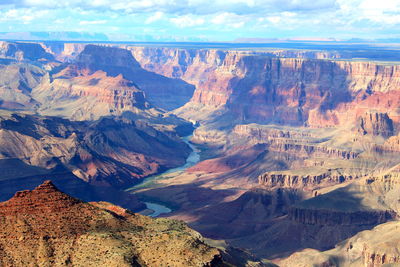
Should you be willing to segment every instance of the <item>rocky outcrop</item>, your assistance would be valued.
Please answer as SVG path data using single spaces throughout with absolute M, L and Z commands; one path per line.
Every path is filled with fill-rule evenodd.
M 38 186 L 35 190 L 31 191 L 28 190 L 24 191 L 20 191 L 15 194 L 13 198 L 8 201 L 0 203 L 0 216 L 12 216 L 18 214 L 43 214 L 57 212 L 62 212 L 69 209 L 73 206 L 81 203 L 81 201 L 60 192 L 54 185 L 51 181 L 45 181 L 42 185 Z
M 339 59 L 348 57 L 347 53 L 343 52 L 344 51 L 339 52 L 335 51 L 320 51 L 298 50 L 281 50 L 277 49 L 269 52 L 270 53 L 278 57 L 293 58 L 315 59 Z
M 369 267 L 392 266 L 397 266 L 400 262 L 398 250 L 400 248 L 398 235 L 399 227 L 399 221 L 394 221 L 381 224 L 369 230 L 359 232 L 352 237 L 340 243 L 333 249 L 322 251 L 307 249 L 293 254 L 289 257 L 283 260 L 278 262 L 279 266 L 306 266 L 360 266 Z M 325 264 L 330 263 L 330 265 Z
M 295 190 L 291 190 L 283 189 L 271 191 L 258 188 L 246 191 L 237 198 L 231 201 L 227 201 L 211 207 L 205 207 L 207 213 L 194 223 L 192 224 L 195 229 L 199 229 L 200 232 L 205 232 L 209 237 L 217 239 L 229 239 L 257 234 L 270 226 L 270 222 L 275 218 L 286 215 L 288 211 L 288 207 L 298 201 L 300 197 Z M 226 211 L 223 213 L 219 212 L 222 210 Z
M 296 128 L 291 130 L 287 129 L 278 129 L 273 127 L 269 127 L 264 125 L 250 124 L 237 124 L 233 129 L 232 133 L 241 137 L 245 137 L 256 140 L 257 142 L 266 141 L 272 139 L 285 138 L 295 140 L 293 139 L 298 139 L 313 138 L 317 139 L 319 137 L 314 133 L 309 131 L 303 128 L 303 129 Z
M 363 116 L 359 118 L 357 124 L 358 132 L 365 135 L 366 134 L 370 134 L 376 136 L 391 137 L 394 133 L 393 122 L 389 117 L 387 113 L 378 113 L 371 112 L 367 113 Z
M 140 68 L 139 64 L 131 54 L 128 50 L 123 49 L 119 48 L 106 46 L 102 45 L 86 45 L 82 51 L 77 57 L 74 63 L 78 66 L 78 70 L 87 70 L 91 72 L 99 70 L 102 70 L 113 76 L 120 74 L 130 69 L 135 69 Z
M 382 144 L 377 144 L 374 146 L 374 150 L 380 153 L 391 152 L 395 152 L 393 153 L 400 152 L 400 135 L 396 135 L 389 138 Z
M 344 187 L 339 187 L 324 194 L 318 194 L 314 197 L 298 203 L 289 209 L 288 217 L 292 220 L 303 224 L 320 225 L 375 225 L 384 223 L 390 220 L 396 219 L 399 211 L 398 206 L 398 197 L 394 195 L 398 188 L 398 184 L 391 185 L 390 181 L 372 180 L 369 177 L 364 179 L 360 179 Z M 387 177 L 383 179 L 391 179 Z
M 307 267 L 311 266 L 316 267 L 339 267 L 339 264 L 335 258 L 331 258 L 330 255 L 326 255 L 317 250 L 308 248 L 296 253 L 295 253 L 284 259 L 279 261 L 279 266 L 284 267 L 289 267 L 293 266 L 302 267 Z
M 79 55 L 75 64 L 70 64 L 50 76 L 37 87 L 32 93 L 32 97 L 42 104 L 39 110 L 41 114 L 65 117 L 76 120 L 94 120 L 104 116 L 108 116 L 112 115 L 117 116 L 125 112 L 130 112 L 144 116 L 152 113 L 156 116 L 158 111 L 146 111 L 151 107 L 145 98 L 144 94 L 135 83 L 129 80 L 125 79 L 119 71 L 122 68 L 138 68 L 138 65 L 128 51 L 120 49 L 114 49 L 110 48 L 110 53 L 100 50 L 104 48 L 93 46 L 89 46 L 86 50 Z
M 272 173 L 268 172 L 263 174 L 258 177 L 259 184 L 263 185 L 270 188 L 278 187 L 297 188 L 301 188 L 314 187 L 323 184 L 338 184 L 347 181 L 360 178 L 358 176 L 346 175 L 334 174 L 329 171 L 316 175 L 305 175 L 287 174 L 274 172 Z
M 346 212 L 331 210 L 314 209 L 310 208 L 309 209 L 294 207 L 289 210 L 288 217 L 292 220 L 303 224 L 320 225 L 375 225 L 379 224 L 384 223 L 396 217 L 396 213 L 389 211 L 364 211 Z
M 357 157 L 359 153 L 351 151 L 341 150 L 339 149 L 322 146 L 307 144 L 292 144 L 285 142 L 279 143 L 281 142 L 276 142 L 269 146 L 270 150 L 279 152 L 298 153 L 301 155 L 309 156 L 311 154 L 316 154 L 323 155 L 327 157 L 339 158 L 344 159 L 353 159 Z
M 63 117 L 75 120 L 95 120 L 104 116 L 118 116 L 125 113 L 129 113 L 130 117 L 159 119 L 164 112 L 158 108 L 172 109 L 180 106 L 187 102 L 192 95 L 194 88 L 180 80 L 168 78 L 142 69 L 139 64 L 128 50 L 108 46 L 86 45 L 76 49 L 85 48 L 76 58 L 63 64 L 54 62 L 40 67 L 24 63 L 7 62 L 0 66 L 2 70 L 0 77 L 0 108 L 5 108 L 13 110 L 25 109 L 45 115 Z M 42 43 L 39 49 L 51 49 Z
M 366 244 L 365 243 L 364 248 L 362 254 L 363 262 L 365 267 L 378 267 L 388 265 L 395 265 L 400 264 L 400 256 L 397 252 L 393 253 L 381 252 L 375 251 L 372 249 Z
M 219 251 L 205 244 L 199 234 L 180 222 L 166 219 L 156 220 L 136 214 L 108 203 L 86 203 L 71 197 L 59 191 L 49 180 L 32 191 L 17 192 L 13 198 L 6 202 L 0 204 L 0 219 L 2 226 L 0 233 L 0 264 L 7 266 L 25 266 L 29 264 L 35 264 L 45 266 L 55 266 L 66 265 L 81 266 L 95 264 L 99 266 L 159 266 L 164 264 L 178 266 L 225 266 Z
M 314 132 L 304 128 L 279 129 L 272 126 L 267 126 L 252 124 L 247 125 L 236 125 L 233 130 L 231 139 L 241 138 L 253 144 L 261 143 L 268 144 L 268 150 L 280 153 L 287 153 L 295 155 L 298 158 L 309 158 L 313 156 L 318 157 L 345 159 L 348 160 L 357 158 L 360 153 L 357 151 L 352 151 L 350 147 L 348 150 L 331 146 L 327 146 L 324 142 L 328 141 L 323 135 L 317 131 Z

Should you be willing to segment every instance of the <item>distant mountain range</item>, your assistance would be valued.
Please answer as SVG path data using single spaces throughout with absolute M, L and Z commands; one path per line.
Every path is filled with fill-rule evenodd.
M 283 39 L 277 38 L 237 38 L 232 42 L 241 43 L 271 43 L 294 42 L 314 42 L 319 43 L 324 42 L 324 43 L 328 42 L 333 43 L 400 43 L 400 38 L 393 38 L 371 39 L 365 39 L 357 38 L 345 39 L 329 38 L 307 37 L 296 37 L 292 38 L 287 38 Z

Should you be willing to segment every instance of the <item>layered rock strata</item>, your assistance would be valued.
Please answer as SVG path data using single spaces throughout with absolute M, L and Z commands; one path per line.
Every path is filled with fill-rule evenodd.
M 399 101 L 400 69 L 398 65 L 381 65 L 369 62 L 354 62 L 272 57 L 261 53 L 252 53 L 236 51 L 204 50 L 164 48 L 145 48 L 131 47 L 132 53 L 144 68 L 169 77 L 180 78 L 196 86 L 196 90 L 189 104 L 179 114 L 189 112 L 199 104 L 209 107 L 226 106 L 238 121 L 255 122 L 270 122 L 297 125 L 307 124 L 314 127 L 342 125 L 355 120 L 366 111 L 372 108 L 382 112 L 386 112 L 396 125 L 399 121 L 399 116 L 395 107 Z

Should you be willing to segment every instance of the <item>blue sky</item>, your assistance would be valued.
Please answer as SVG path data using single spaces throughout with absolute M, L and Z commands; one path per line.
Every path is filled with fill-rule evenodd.
M 400 38 L 400 0 L 213 0 L 101 0 L 0 0 L 0 32 L 50 31 L 55 32 L 69 31 L 106 33 L 111 39 L 120 40 L 133 40 L 138 37 L 156 40 L 172 39 L 181 41 L 190 40 L 228 41 L 238 38 L 283 38 L 316 39 L 334 38 L 338 39 L 361 38 Z

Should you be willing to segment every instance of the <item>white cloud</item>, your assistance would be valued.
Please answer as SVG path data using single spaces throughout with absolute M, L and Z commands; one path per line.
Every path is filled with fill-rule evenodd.
M 29 24 L 33 19 L 34 21 L 34 16 L 30 15 L 24 15 L 26 16 L 22 16 L 21 19 L 22 20 L 24 24 Z
M 20 21 L 24 24 L 28 24 L 33 21 L 47 16 L 50 12 L 47 10 L 34 10 L 27 8 L 23 8 L 19 9 L 10 9 L 0 15 L 0 21 Z
M 400 1 L 396 0 L 354 0 L 350 1 L 344 0 L 337 0 L 339 5 L 340 9 L 337 15 L 341 16 L 347 20 L 348 24 L 356 23 L 363 21 L 364 23 L 369 22 L 377 26 L 376 24 L 380 24 L 380 26 L 389 26 L 393 25 L 400 24 Z
M 176 30 L 178 33 L 183 32 L 175 28 L 194 27 L 193 34 L 206 34 L 213 31 L 214 36 L 218 36 L 218 32 L 237 32 L 253 31 L 251 35 L 264 34 L 269 31 L 298 31 L 300 35 L 309 32 L 327 34 L 341 32 L 351 35 L 356 35 L 361 32 L 384 32 L 394 35 L 400 35 L 400 0 L 228 0 L 81 0 L 0 0 L 0 21 L 5 30 L 11 24 L 15 30 L 17 25 L 26 24 L 33 25 L 36 31 L 45 30 L 55 23 L 60 28 L 73 29 L 77 26 L 98 25 L 99 31 L 106 30 L 116 27 L 125 34 L 129 31 L 143 31 L 144 27 L 158 31 L 162 30 L 159 24 L 166 22 L 165 27 L 166 31 Z M 63 19 L 66 20 L 63 28 Z
M 230 12 L 239 14 L 250 13 L 256 13 L 262 11 L 289 11 L 295 9 L 302 9 L 306 10 L 327 8 L 331 8 L 335 6 L 337 0 L 232 0 L 228 1 L 224 0 L 66 0 L 62 1 L 58 0 L 1 0 L 6 4 L 13 4 L 17 7 L 35 7 L 58 8 L 72 8 L 95 9 L 99 8 L 103 9 L 136 12 L 159 12 L 179 14 L 185 13 L 200 14 L 210 14 L 224 12 Z
M 239 15 L 232 13 L 225 12 L 223 13 L 217 14 L 213 17 L 210 19 L 211 23 L 218 25 L 234 28 L 240 28 L 244 26 L 246 22 L 252 19 L 250 16 Z
M 206 21 L 202 18 L 196 16 L 190 15 L 185 15 L 183 16 L 175 17 L 170 19 L 170 21 L 178 27 L 182 27 L 180 28 L 187 27 L 191 27 L 203 25 L 205 22 Z
M 281 22 L 282 17 L 280 16 L 270 16 L 272 17 L 268 17 L 267 20 L 272 23 L 275 24 L 277 24 Z
M 19 11 L 16 9 L 11 9 L 4 13 L 4 14 L 2 19 L 4 20 L 13 19 L 17 18 L 19 15 Z
M 108 23 L 107 22 L 106 20 L 93 20 L 91 21 L 80 21 L 79 24 L 82 25 L 96 25 Z
M 155 12 L 154 14 L 150 16 L 145 20 L 145 24 L 150 24 L 157 21 L 161 20 L 163 18 L 164 14 L 163 12 Z

